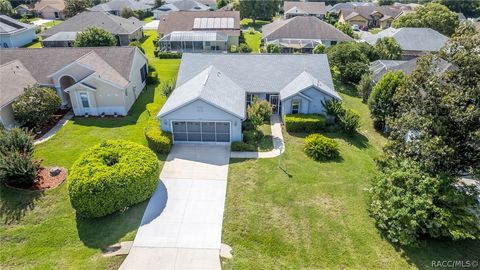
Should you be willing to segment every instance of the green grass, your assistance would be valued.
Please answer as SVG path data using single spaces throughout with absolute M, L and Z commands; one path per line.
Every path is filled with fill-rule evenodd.
M 38 36 L 38 40 L 30 43 L 24 46 L 24 48 L 42 48 L 41 38 L 42 37 Z
M 42 193 L 13 190 L 2 186 L 0 190 L 0 241 L 2 249 L 0 253 L 0 269 L 117 269 L 123 258 L 119 257 L 105 258 L 101 256 L 101 249 L 121 241 L 133 240 L 147 203 L 145 202 L 132 207 L 123 212 L 97 219 L 84 219 L 76 216 L 70 204 L 65 183 L 59 187 Z M 143 132 L 148 116 L 145 105 L 152 102 L 163 104 L 165 98 L 160 95 L 158 85 L 149 85 L 138 98 L 128 116 L 116 119 L 88 118 L 75 118 L 68 123 L 50 140 L 36 147 L 35 157 L 43 160 L 42 164 L 46 166 L 62 166 L 68 169 L 79 156 L 86 149 L 106 139 L 123 139 L 146 145 Z M 152 41 L 156 34 L 153 30 L 147 33 L 143 46 L 160 80 L 165 81 L 175 77 L 180 63 L 180 59 L 152 59 L 154 47 Z M 159 162 L 163 163 L 165 156 L 159 156 Z
M 146 23 L 153 21 L 154 17 L 152 16 L 148 17 L 145 18 L 141 20 Z
M 380 28 L 369 28 L 368 31 L 369 32 L 373 34 L 376 34 L 382 31 L 382 29 Z
M 270 21 L 260 20 L 256 20 L 254 24 L 253 21 L 253 20 L 249 18 L 245 18 L 240 21 L 240 25 L 241 29 L 247 29 L 251 27 L 258 31 L 262 29 L 260 28 L 264 25 L 271 23 Z
M 245 39 L 245 43 L 252 49 L 252 53 L 258 53 L 260 52 L 260 48 L 262 35 L 260 32 L 256 31 L 252 33 L 249 32 L 251 31 L 244 31 L 243 35 Z
M 264 136 L 258 143 L 257 147 L 258 151 L 263 152 L 267 151 L 271 151 L 273 148 L 273 138 L 271 135 L 271 127 L 270 123 L 267 123 L 262 125 L 258 128 L 264 135 Z
M 305 134 L 289 134 L 285 132 L 286 152 L 280 158 L 252 160 L 232 159 L 229 170 L 227 197 L 223 229 L 222 242 L 233 247 L 233 259 L 223 261 L 223 269 L 422 269 L 430 269 L 432 260 L 475 260 L 480 252 L 480 242 L 468 241 L 453 242 L 445 240 L 425 241 L 417 248 L 400 249 L 396 247 L 381 237 L 367 211 L 367 188 L 376 171 L 374 159 L 381 154 L 381 147 L 387 140 L 374 131 L 367 107 L 359 98 L 342 94 L 345 106 L 357 110 L 361 115 L 361 124 L 360 133 L 351 138 L 339 133 L 325 133 L 339 143 L 341 158 L 328 162 L 317 162 L 304 155 L 303 148 Z M 347 92 L 347 86 L 340 86 L 341 90 Z
M 62 23 L 64 21 L 60 20 L 53 20 L 49 22 L 43 24 L 42 26 L 48 28 L 55 26 Z

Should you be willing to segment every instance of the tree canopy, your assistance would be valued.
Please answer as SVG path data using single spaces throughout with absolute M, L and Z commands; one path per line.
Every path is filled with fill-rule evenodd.
M 228 1 L 226 0 L 217 0 L 217 8 L 219 9 L 225 7 L 228 3 Z
M 313 54 L 322 54 L 324 53 L 326 48 L 325 47 L 323 44 L 319 44 L 315 46 L 312 51 Z
M 101 28 L 94 27 L 90 27 L 79 33 L 77 35 L 76 39 L 74 43 L 74 47 L 90 47 L 111 46 L 116 46 L 117 42 L 116 38 L 112 34 Z
M 356 35 L 353 30 L 349 23 L 345 22 L 342 23 L 338 22 L 335 25 L 335 27 L 344 33 L 353 38 L 356 38 Z
M 131 8 L 125 7 L 123 8 L 122 8 L 120 12 L 120 16 L 124 18 L 137 17 L 137 15 Z
M 348 83 L 358 83 L 360 80 L 362 75 L 368 72 L 369 59 L 364 52 L 360 43 L 354 42 L 343 42 L 328 48 L 326 51 L 330 65 L 334 74 L 338 72 L 339 77 L 343 82 Z
M 385 37 L 378 40 L 377 41 L 374 47 L 375 50 L 377 54 L 380 59 L 389 60 L 397 60 L 401 58 L 401 55 L 402 51 L 400 46 L 393 37 Z
M 61 100 L 60 99 L 53 89 L 38 86 L 37 84 L 26 88 L 23 94 L 12 104 L 15 119 L 20 123 L 30 128 L 37 128 L 48 123 L 54 112 L 57 111 L 61 104 Z
M 72 17 L 79 13 L 80 13 L 87 10 L 87 8 L 91 7 L 92 3 L 91 0 L 65 0 L 65 6 L 64 13 L 66 17 Z
M 458 14 L 450 10 L 445 6 L 438 3 L 429 3 L 425 5 L 418 7 L 414 12 L 403 15 L 399 17 L 393 21 L 392 26 L 396 28 L 407 27 L 425 27 L 433 29 L 445 35 L 450 36 L 454 33 L 459 24 Z
M 255 1 L 247 0 L 239 0 L 239 6 L 240 14 L 242 18 L 251 18 L 254 24 L 257 19 L 270 20 L 277 14 L 279 10 L 280 0 L 253 0 Z
M 13 16 L 11 15 L 15 14 L 15 9 L 13 9 L 11 4 L 10 1 L 6 0 L 0 0 L 0 14 L 3 14 L 9 16 Z
M 464 14 L 465 16 L 470 17 L 476 17 L 480 16 L 480 0 L 460 1 L 444 0 L 440 0 L 439 2 L 447 7 L 451 10 L 456 12 L 460 12 Z

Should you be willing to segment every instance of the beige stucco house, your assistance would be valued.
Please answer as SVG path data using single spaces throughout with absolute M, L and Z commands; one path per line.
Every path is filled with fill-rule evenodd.
M 65 19 L 64 13 L 65 5 L 64 0 L 40 0 L 31 5 L 23 4 L 19 5 L 15 8 L 17 13 L 21 15 L 26 15 L 30 14 L 46 19 Z
M 72 108 L 75 115 L 126 115 L 133 104 L 145 87 L 148 70 L 146 57 L 137 47 L 100 47 L 96 48 L 53 48 L 31 49 L 13 49 L 2 51 L 2 56 L 0 60 L 1 65 L 14 61 L 22 63 L 39 85 L 55 89 L 62 101 L 62 106 Z M 24 87 L 19 85 L 17 90 L 21 91 Z M 44 67 L 39 70 L 39 66 Z
M 340 9 L 339 14 L 339 22 L 342 23 L 346 22 L 352 25 L 357 25 L 360 27 L 380 27 L 384 29 L 390 27 L 394 19 L 411 10 L 411 7 L 405 6 L 398 7 L 396 6 L 360 6 L 352 8 Z

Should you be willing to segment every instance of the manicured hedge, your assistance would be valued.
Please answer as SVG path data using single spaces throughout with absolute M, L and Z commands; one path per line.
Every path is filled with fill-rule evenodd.
M 307 155 L 317 161 L 322 160 L 330 160 L 338 157 L 340 155 L 338 150 L 339 146 L 337 142 L 320 134 L 311 134 L 305 138 L 305 145 L 304 150 Z
M 120 140 L 108 140 L 97 145 L 87 150 L 72 166 L 68 180 L 67 186 L 72 206 L 81 216 L 90 217 L 99 217 L 107 215 L 143 201 L 151 197 L 157 185 L 160 169 L 156 155 L 146 147 L 132 142 Z
M 291 114 L 285 116 L 285 127 L 288 132 L 297 132 L 306 133 L 319 132 L 325 130 L 326 121 L 325 116 L 317 114 Z
M 231 151 L 248 152 L 255 152 L 257 151 L 257 147 L 255 145 L 242 142 L 237 141 L 231 143 Z
M 182 58 L 182 53 L 178 52 L 163 52 L 156 50 L 154 51 L 154 55 L 160 59 L 178 59 Z
M 152 127 L 146 129 L 145 131 L 145 135 L 148 145 L 151 149 L 157 153 L 163 154 L 167 154 L 170 152 L 172 143 L 172 138 L 171 133 L 160 130 L 160 126 Z

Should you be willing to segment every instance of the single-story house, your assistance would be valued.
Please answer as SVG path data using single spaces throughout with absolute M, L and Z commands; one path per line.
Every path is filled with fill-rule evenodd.
M 210 9 L 209 7 L 194 0 L 181 0 L 165 4 L 153 10 L 153 14 L 155 19 L 161 19 L 161 17 L 166 15 L 172 12 L 183 11 L 209 11 Z
M 372 78 L 375 83 L 379 81 L 385 73 L 392 71 L 403 71 L 404 74 L 408 75 L 412 73 L 416 69 L 417 63 L 417 57 L 407 61 L 397 60 L 377 60 L 371 63 L 369 68 L 371 75 L 372 73 Z M 436 69 L 437 69 L 438 73 L 442 73 L 446 71 L 451 69 L 453 66 L 445 60 L 438 58 Z
M 162 17 L 159 22 L 158 31 L 160 36 L 159 45 L 160 51 L 202 52 L 211 51 L 227 51 L 230 46 L 234 45 L 238 46 L 240 33 L 240 15 L 238 11 L 207 11 L 199 12 L 180 11 L 174 12 Z
M 216 10 L 217 8 L 217 1 L 215 0 L 195 0 L 198 2 L 204 5 L 209 7 L 210 10 Z M 177 1 L 182 1 L 180 0 L 165 0 L 164 3 L 169 4 L 173 3 Z
M 37 81 L 20 61 L 15 60 L 0 65 L 0 80 L 1 84 L 0 91 L 0 124 L 6 128 L 11 128 L 17 125 L 14 117 L 12 103 L 24 92 L 24 88 L 37 84 Z
M 351 41 L 355 40 L 333 26 L 313 16 L 297 16 L 292 18 L 284 20 L 277 20 L 262 27 L 262 40 L 265 44 L 274 43 L 278 45 L 282 52 L 291 52 L 296 51 L 307 52 L 311 52 L 314 47 L 319 44 L 322 44 L 327 47 L 343 41 Z
M 186 142 L 225 143 L 242 140 L 242 123 L 246 118 L 246 108 L 255 98 L 267 100 L 271 104 L 273 113 L 279 115 L 305 113 L 325 113 L 325 109 L 322 104 L 322 100 L 341 99 L 340 95 L 335 91 L 327 57 L 323 54 L 296 55 L 290 54 L 202 54 L 184 53 L 182 59 L 175 89 L 156 117 L 160 120 L 162 130 L 172 132 L 174 143 Z
M 32 42 L 36 37 L 36 26 L 28 24 L 23 23 L 16 20 L 5 15 L 0 15 L 0 48 L 12 48 L 21 47 Z
M 402 50 L 402 59 L 409 59 L 427 54 L 428 53 L 439 51 L 446 43 L 448 41 L 448 37 L 430 28 L 412 28 L 406 27 L 404 28 L 389 28 L 373 35 L 364 37 L 364 41 L 371 45 L 375 45 L 378 39 L 386 37 L 393 37 L 400 46 Z
M 129 43 L 133 41 L 140 40 L 143 36 L 143 23 L 134 17 L 127 19 L 111 14 L 103 12 L 86 11 L 76 15 L 61 23 L 46 30 L 39 35 L 42 37 L 42 45 L 45 47 L 66 46 L 70 46 L 76 35 L 75 33 L 81 32 L 90 27 L 98 27 L 103 29 L 115 36 L 117 40 L 117 45 L 122 46 L 128 46 Z
M 140 11 L 147 12 L 152 10 L 154 6 L 144 3 L 146 2 L 141 1 L 129 0 L 111 0 L 111 1 L 104 3 L 99 4 L 90 8 L 89 10 L 94 11 L 108 12 L 109 13 L 115 15 L 120 16 L 122 9 L 126 9 L 124 8 L 130 9 L 133 11 Z
M 310 2 L 290 1 L 285 1 L 283 6 L 284 10 L 284 14 L 285 20 L 297 16 L 314 16 L 318 18 L 323 19 L 326 13 L 325 2 Z
M 65 5 L 64 0 L 40 0 L 34 4 L 32 10 L 35 15 L 45 19 L 63 19 L 65 18 L 64 13 Z
M 375 3 L 371 2 L 347 2 L 343 3 L 338 3 L 334 5 L 327 8 L 327 12 L 329 13 L 333 13 L 338 14 L 340 10 L 345 9 L 353 9 L 357 7 L 364 6 L 379 6 Z
M 26 15 L 33 15 L 33 7 L 34 6 L 25 4 L 21 4 L 15 7 L 15 9 L 17 14 L 21 16 Z
M 339 14 L 339 23 L 347 22 L 351 25 L 357 25 L 361 27 L 380 27 L 384 29 L 390 27 L 393 20 L 402 14 L 402 12 L 411 10 L 411 8 L 407 6 L 400 6 L 402 7 L 394 6 L 359 6 L 352 9 L 340 9 Z
M 126 115 L 133 104 L 146 85 L 146 81 L 148 69 L 146 56 L 135 46 L 129 47 L 68 48 L 16 49 L 3 50 L 0 65 L 5 65 L 16 61 L 21 63 L 26 74 L 27 70 L 38 85 L 54 88 L 62 101 L 62 107 L 72 107 L 75 115 Z M 22 83 L 15 90 L 6 89 L 14 92 L 11 96 L 21 92 L 26 83 Z M 33 80 L 25 82 L 30 85 Z M 7 84 L 11 82 L 7 80 Z

